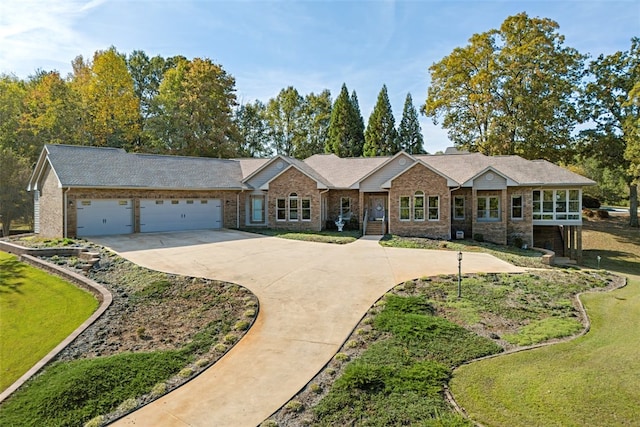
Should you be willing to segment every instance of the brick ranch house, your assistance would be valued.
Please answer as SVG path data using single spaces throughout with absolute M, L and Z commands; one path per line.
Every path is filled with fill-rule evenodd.
M 216 159 L 128 153 L 121 149 L 46 144 L 35 167 L 28 186 L 35 200 L 35 232 L 48 237 L 69 237 L 200 229 L 267 227 L 281 229 L 318 231 L 331 227 L 340 216 L 366 234 L 392 234 L 443 239 L 474 237 L 501 244 L 520 243 L 553 249 L 560 255 L 579 258 L 581 254 L 581 210 L 582 188 L 595 182 L 546 161 L 530 161 L 517 156 L 492 156 L 448 150 L 444 155 L 411 155 L 401 152 L 392 157 L 340 158 L 332 154 L 320 154 L 301 160 L 279 155 L 272 158 Z

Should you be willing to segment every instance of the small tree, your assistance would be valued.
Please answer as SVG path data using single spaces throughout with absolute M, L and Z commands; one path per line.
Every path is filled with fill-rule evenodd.
M 13 221 L 20 218 L 29 216 L 31 203 L 26 188 L 31 171 L 27 159 L 18 155 L 9 148 L 2 148 L 0 151 L 0 219 L 2 222 L 2 236 L 8 236 Z

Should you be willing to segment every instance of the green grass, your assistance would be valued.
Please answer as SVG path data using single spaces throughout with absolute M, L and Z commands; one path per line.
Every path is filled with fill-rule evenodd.
M 35 364 L 89 317 L 98 306 L 98 302 L 92 294 L 58 278 L 18 261 L 14 256 L 0 252 L 0 323 L 2 331 L 0 335 L 0 390 L 4 390 Z
M 328 426 L 339 425 L 367 425 L 371 426 L 402 425 L 465 426 L 470 424 L 461 417 L 451 413 L 444 398 L 443 389 L 451 374 L 451 367 L 467 359 L 494 353 L 500 351 L 500 347 L 489 340 L 478 336 L 444 319 L 433 316 L 431 304 L 424 296 L 406 297 L 387 295 L 383 311 L 375 317 L 374 325 L 378 331 L 388 334 L 388 338 L 375 342 L 358 358 L 348 364 L 342 376 L 337 379 L 329 392 L 314 409 L 315 418 L 314 425 Z
M 451 388 L 457 400 L 475 421 L 492 426 L 529 426 L 534 425 L 599 426 L 632 425 L 640 419 L 640 394 L 638 387 L 640 383 L 640 360 L 638 353 L 640 334 L 638 319 L 640 311 L 640 280 L 635 279 L 625 288 L 608 294 L 588 294 L 583 296 L 592 324 L 592 329 L 587 335 L 574 341 L 487 360 L 462 367 L 457 370 L 451 383 Z
M 640 230 L 623 225 L 628 218 L 614 218 L 604 221 L 586 221 L 583 236 L 585 264 L 592 267 L 597 265 L 597 255 L 601 256 L 601 267 L 627 275 L 629 281 L 626 287 L 610 293 L 588 293 L 581 297 L 591 321 L 590 333 L 573 341 L 487 360 L 464 366 L 455 371 L 451 388 L 457 400 L 475 421 L 492 426 L 527 426 L 536 425 L 597 426 L 636 425 L 640 419 L 640 359 L 638 352 L 640 333 L 640 278 L 637 274 L 640 269 Z
M 319 232 L 307 231 L 291 231 L 260 228 L 262 229 L 244 229 L 243 231 L 287 239 L 314 242 L 340 244 L 346 244 L 351 243 L 358 239 L 361 235 L 360 231 L 356 230 L 346 230 L 342 232 L 328 230 L 324 230 Z
M 58 426 L 81 425 L 95 417 L 109 412 L 125 401 L 152 390 L 155 385 L 181 369 L 189 358 L 184 352 L 174 351 L 148 353 L 127 353 L 109 357 L 54 364 L 28 385 L 27 389 L 17 394 L 4 404 L 0 413 L 0 420 L 2 425 L 39 426 Z
M 404 237 L 393 235 L 386 235 L 380 242 L 381 245 L 388 247 L 393 247 L 419 249 L 434 249 L 469 252 L 481 252 L 488 253 L 498 258 L 513 264 L 517 266 L 535 268 L 543 268 L 546 266 L 541 263 L 542 253 L 532 250 L 525 250 L 509 246 L 499 245 L 487 242 L 479 242 L 471 240 L 457 240 L 451 241 L 435 240 L 426 238 Z

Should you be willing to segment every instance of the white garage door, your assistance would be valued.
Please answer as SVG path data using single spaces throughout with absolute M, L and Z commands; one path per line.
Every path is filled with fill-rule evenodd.
M 221 203 L 219 199 L 166 199 L 162 200 L 140 200 L 140 232 L 147 232 L 190 230 L 202 229 L 221 228 L 222 224 L 221 218 L 222 214 Z
M 121 199 L 117 200 L 107 199 L 77 200 L 77 236 L 84 236 L 112 235 L 117 234 L 129 234 L 133 232 L 133 205 L 130 199 Z

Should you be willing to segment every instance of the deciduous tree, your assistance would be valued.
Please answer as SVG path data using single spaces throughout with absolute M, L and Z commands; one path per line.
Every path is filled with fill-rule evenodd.
M 271 148 L 269 144 L 268 125 L 265 116 L 266 107 L 261 101 L 257 100 L 253 103 L 249 103 L 238 106 L 235 112 L 234 119 L 239 132 L 240 137 L 239 156 L 244 157 L 264 157 L 272 155 Z
M 175 66 L 165 72 L 157 97 L 159 113 L 155 116 L 151 117 L 148 126 L 154 138 L 159 144 L 157 148 L 158 152 L 194 156 L 219 157 L 224 158 L 237 156 L 240 136 L 232 115 L 236 104 L 235 79 L 224 71 L 222 67 L 208 59 L 195 58 L 190 61 L 179 57 Z
M 295 157 L 303 159 L 315 154 L 322 153 L 327 140 L 330 122 L 332 107 L 331 95 L 329 90 L 325 90 L 318 94 L 311 93 L 305 96 L 303 104 L 301 122 L 302 137 L 295 149 Z
M 300 145 L 303 138 L 303 133 L 300 125 L 302 117 L 304 99 L 294 87 L 290 86 L 280 91 L 277 97 L 269 100 L 266 110 L 266 117 L 269 125 L 270 137 L 272 146 L 275 153 L 290 156 L 295 156 L 296 147 Z
M 582 131 L 583 154 L 597 159 L 601 166 L 618 172 L 625 180 L 629 188 L 630 212 L 630 224 L 638 228 L 638 214 L 637 186 L 640 181 L 639 131 L 640 107 L 638 96 L 640 77 L 640 38 L 632 38 L 630 51 L 618 52 L 607 56 L 601 55 L 590 63 L 589 70 L 591 80 L 587 85 L 582 106 L 588 117 L 594 124 L 592 128 Z
M 454 143 L 462 148 L 487 154 L 517 154 L 527 158 L 544 158 L 551 161 L 570 158 L 573 140 L 572 134 L 578 121 L 576 100 L 585 57 L 572 48 L 564 46 L 564 37 L 558 33 L 558 24 L 550 19 L 532 18 L 523 13 L 507 18 L 499 29 L 473 35 L 467 46 L 455 49 L 452 53 L 430 67 L 431 81 L 426 102 L 421 110 L 436 123 L 440 120 Z

